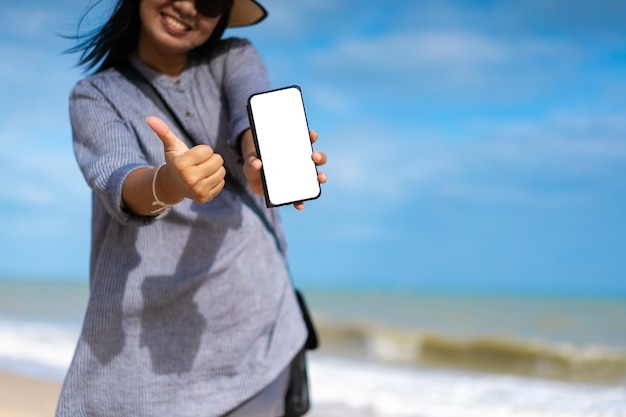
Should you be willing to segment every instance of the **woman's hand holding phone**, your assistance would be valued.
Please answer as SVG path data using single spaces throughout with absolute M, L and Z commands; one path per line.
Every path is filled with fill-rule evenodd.
M 317 139 L 317 133 L 309 129 L 301 90 L 297 85 L 258 93 L 250 96 L 248 100 L 248 113 L 254 147 L 247 141 L 242 147 L 246 176 L 252 188 L 257 194 L 264 195 L 267 207 L 276 207 L 292 203 L 299 210 L 304 208 L 304 201 L 316 199 L 321 195 L 320 185 L 326 181 L 326 175 L 317 171 L 317 167 L 326 163 L 326 155 L 322 152 L 314 152 L 312 145 Z
M 261 174 L 262 163 L 258 156 L 250 128 L 242 134 L 241 141 L 241 147 L 244 164 L 244 173 L 249 185 L 253 192 L 259 195 L 264 195 L 263 181 Z M 323 166 L 327 161 L 327 157 L 326 153 L 318 151 L 314 151 L 311 156 L 312 160 L 316 166 Z M 328 177 L 324 172 L 318 171 L 318 181 L 320 185 L 326 183 Z M 309 133 L 311 144 L 315 143 L 319 137 L 315 130 L 310 130 Z M 300 201 L 292 204 L 298 210 L 304 210 L 304 202 Z

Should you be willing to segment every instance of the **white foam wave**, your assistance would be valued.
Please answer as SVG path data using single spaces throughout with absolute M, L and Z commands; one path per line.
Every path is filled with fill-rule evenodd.
M 309 356 L 309 370 L 313 408 L 311 417 L 325 415 L 389 417 L 626 417 L 626 386 L 604 387 L 569 384 L 528 378 L 425 369 L 395 367 L 328 356 L 315 352 Z M 0 320 L 0 363 L 27 372 L 39 367 L 39 372 L 62 378 L 70 364 L 80 330 L 77 325 L 42 322 Z
M 526 378 L 485 374 L 462 373 L 432 370 L 398 368 L 320 356 L 311 355 L 310 366 L 311 390 L 314 403 L 323 408 L 336 407 L 360 410 L 364 415 L 386 417 L 543 417 L 551 416 L 570 417 L 626 417 L 626 387 L 605 387 L 578 385 Z
M 56 374 L 64 374 L 69 366 L 79 335 L 79 330 L 76 326 L 55 324 L 43 322 L 10 321 L 0 320 L 0 358 L 4 363 L 11 362 L 28 365 L 31 370 L 39 366 L 43 372 L 50 371 Z

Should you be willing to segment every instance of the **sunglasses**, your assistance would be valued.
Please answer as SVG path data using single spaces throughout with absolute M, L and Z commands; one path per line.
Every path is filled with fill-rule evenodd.
M 232 6 L 233 0 L 195 0 L 195 7 L 197 12 L 207 17 L 217 17 L 223 14 Z

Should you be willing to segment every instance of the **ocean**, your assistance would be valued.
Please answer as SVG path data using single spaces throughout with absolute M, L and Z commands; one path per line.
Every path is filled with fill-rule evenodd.
M 545 417 L 626 417 L 626 298 L 515 294 L 385 292 L 309 289 L 303 288 L 321 339 L 321 348 L 308 354 L 312 403 L 311 416 L 408 417 Z M 0 368 L 29 375 L 62 380 L 72 357 L 88 296 L 88 285 L 83 282 L 51 282 L 15 281 L 0 279 Z

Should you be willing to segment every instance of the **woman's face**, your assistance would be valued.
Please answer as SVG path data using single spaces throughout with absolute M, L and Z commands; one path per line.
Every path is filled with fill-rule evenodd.
M 140 0 L 140 18 L 142 26 L 139 37 L 138 50 L 139 56 L 163 59 L 184 56 L 191 50 L 201 45 L 207 41 L 218 23 L 221 16 L 213 17 L 207 17 L 197 12 L 194 0 Z

